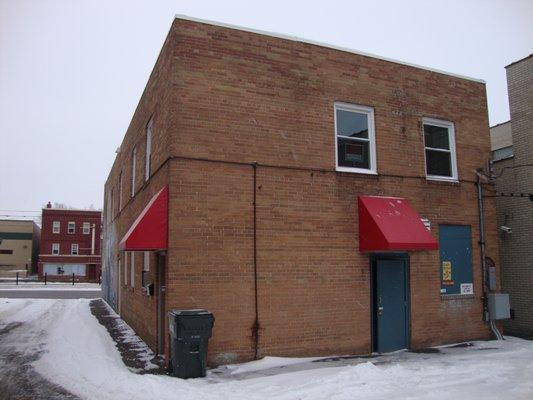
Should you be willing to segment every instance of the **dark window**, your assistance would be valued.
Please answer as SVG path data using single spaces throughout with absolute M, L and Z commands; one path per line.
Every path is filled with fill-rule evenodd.
M 439 177 L 457 179 L 455 163 L 455 150 L 453 142 L 453 124 L 445 121 L 435 121 L 425 120 L 423 125 L 424 131 L 425 154 L 426 162 L 426 174 L 430 177 Z
M 1 251 L 0 249 L 0 254 L 13 254 L 13 250 L 7 249 L 2 249 Z
M 369 143 L 367 142 L 352 141 L 341 138 L 337 138 L 338 146 L 338 165 L 345 167 L 360 168 L 369 169 Z
M 337 167 L 355 169 L 375 171 L 375 160 L 373 160 L 374 137 L 373 124 L 373 111 L 371 108 L 347 104 L 335 104 L 335 114 L 337 149 Z
M 451 166 L 451 158 L 450 153 L 446 152 L 442 152 L 429 150 L 426 150 L 426 154 L 427 174 L 430 175 L 447 176 L 452 177 Z

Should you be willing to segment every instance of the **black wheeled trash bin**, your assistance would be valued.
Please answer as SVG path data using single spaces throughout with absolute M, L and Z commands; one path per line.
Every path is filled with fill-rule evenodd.
M 181 378 L 194 378 L 206 376 L 206 365 L 208 345 L 208 341 L 211 336 L 214 321 L 214 317 L 212 313 L 206 310 L 173 310 L 168 313 L 169 319 L 170 353 L 170 371 L 173 376 Z

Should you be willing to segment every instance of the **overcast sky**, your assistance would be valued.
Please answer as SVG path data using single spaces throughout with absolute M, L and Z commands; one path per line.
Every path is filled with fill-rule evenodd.
M 354 1 L 263 1 L 155 1 L 0 0 L 0 196 L 0 215 L 23 209 L 20 215 L 30 215 L 48 201 L 63 203 L 76 207 L 103 206 L 103 186 L 115 156 L 115 150 L 120 144 L 175 14 L 181 14 L 306 38 L 485 80 L 487 84 L 490 124 L 494 125 L 509 119 L 505 66 L 533 52 L 533 0 L 435 1 L 428 0 Z

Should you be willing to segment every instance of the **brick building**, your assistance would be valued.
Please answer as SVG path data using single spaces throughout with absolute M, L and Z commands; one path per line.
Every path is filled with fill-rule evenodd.
M 511 233 L 500 228 L 500 259 L 502 270 L 502 289 L 509 294 L 514 317 L 505 323 L 505 331 L 510 334 L 525 337 L 533 338 L 533 247 L 533 204 L 527 196 L 517 197 L 521 193 L 529 194 L 533 192 L 533 54 L 525 58 L 506 66 L 511 121 L 491 128 L 491 136 L 493 148 L 493 167 L 496 191 L 504 195 L 496 198 L 498 226 L 511 228 Z M 511 193 L 515 194 L 512 198 Z
M 71 280 L 74 273 L 76 280 L 98 282 L 101 274 L 101 211 L 64 209 L 52 208 L 49 202 L 47 208 L 42 209 L 42 220 L 41 243 L 38 266 L 39 279 L 44 279 L 44 274 L 51 280 Z
M 208 358 L 212 365 L 270 355 L 296 356 L 338 354 L 363 354 L 491 337 L 490 329 L 484 321 L 475 172 L 491 157 L 485 86 L 481 81 L 294 38 L 176 16 L 105 184 L 103 293 L 107 300 L 152 348 L 167 353 L 166 310 L 204 307 L 214 313 L 216 320 Z M 489 197 L 485 203 L 488 256 L 498 258 L 494 201 Z

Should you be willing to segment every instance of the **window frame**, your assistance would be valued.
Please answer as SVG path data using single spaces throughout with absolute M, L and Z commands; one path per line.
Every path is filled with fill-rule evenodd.
M 60 228 L 61 224 L 60 221 L 53 221 L 52 228 L 52 233 L 55 234 L 60 234 Z M 56 228 L 57 226 L 57 230 L 56 232 Z
M 119 175 L 118 190 L 119 191 L 118 196 L 118 211 L 120 212 L 122 209 L 122 195 L 123 175 L 123 171 L 121 170 Z
M 75 234 L 76 232 L 76 225 L 75 221 L 69 221 L 67 225 L 67 234 Z M 71 223 L 73 226 L 73 228 L 72 233 L 70 227 Z
M 133 198 L 135 195 L 136 173 L 136 161 L 137 163 L 136 156 L 136 146 L 134 146 L 132 150 L 131 161 L 131 197 Z
M 71 255 L 79 255 L 79 244 L 77 243 L 72 243 L 71 246 Z M 75 249 L 77 250 L 74 250 Z
M 89 235 L 91 232 L 91 226 L 90 222 L 83 222 L 82 228 L 83 230 L 83 234 L 85 235 Z M 87 231 L 86 229 L 87 226 Z
M 364 174 L 377 175 L 376 139 L 375 130 L 375 125 L 374 108 L 372 107 L 349 103 L 341 102 L 334 102 L 334 131 L 335 163 L 336 171 L 343 172 L 347 172 Z M 339 137 L 357 142 L 358 141 L 369 141 L 369 154 L 370 158 L 369 163 L 370 169 L 351 167 L 339 166 L 338 141 Z M 344 136 L 339 136 L 337 133 L 337 110 L 366 114 L 368 119 L 368 139 L 364 138 L 352 138 Z
M 134 288 L 135 286 L 135 252 L 130 252 L 130 284 L 131 288 Z
M 422 137 L 424 149 L 424 161 L 425 175 L 427 180 L 457 182 L 459 181 L 458 177 L 456 149 L 455 134 L 455 127 L 453 122 L 429 117 L 424 117 L 422 120 Z M 428 173 L 426 150 L 435 151 L 446 152 L 450 153 L 451 170 L 452 176 L 432 175 Z M 438 127 L 447 128 L 450 148 L 449 150 L 427 147 L 425 141 L 425 133 L 424 126 L 426 125 L 436 126 Z
M 146 126 L 146 137 L 145 160 L 145 182 L 150 179 L 151 169 L 151 163 L 152 143 L 153 121 L 153 117 L 151 117 Z
M 128 286 L 128 253 L 126 250 L 124 253 L 124 286 Z
M 52 249 L 51 254 L 54 255 L 59 255 L 60 253 L 60 243 L 52 243 Z M 56 251 L 57 249 L 57 253 Z

